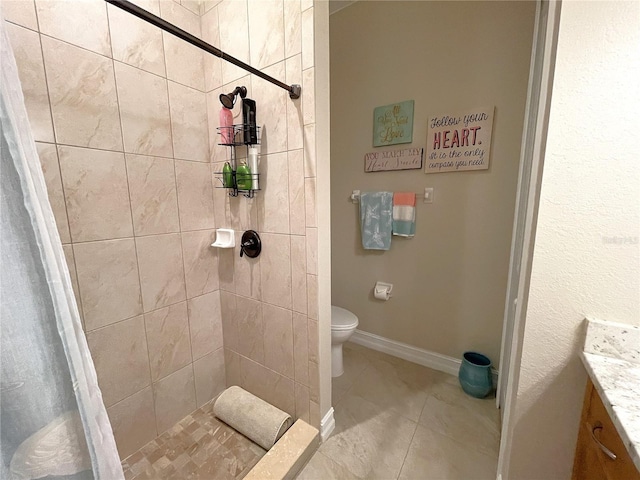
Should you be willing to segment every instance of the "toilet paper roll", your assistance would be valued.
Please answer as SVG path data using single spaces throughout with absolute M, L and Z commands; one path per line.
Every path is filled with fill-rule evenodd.
M 389 294 L 387 290 L 388 289 L 381 289 L 383 290 L 375 289 L 374 292 L 374 296 L 376 299 L 383 300 L 385 301 L 389 299 Z

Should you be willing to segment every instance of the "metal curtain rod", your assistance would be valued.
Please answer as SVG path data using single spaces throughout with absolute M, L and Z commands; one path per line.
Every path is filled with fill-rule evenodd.
M 126 0 L 104 0 L 107 2 L 183 40 L 203 50 L 239 67 L 268 81 L 288 91 L 290 98 L 295 99 L 299 98 L 301 93 L 301 86 L 297 84 L 288 85 L 233 57 L 225 53 L 219 49 L 209 44 L 174 25 Z

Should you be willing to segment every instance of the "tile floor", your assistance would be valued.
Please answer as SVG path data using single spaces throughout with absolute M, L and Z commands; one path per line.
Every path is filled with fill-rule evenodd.
M 479 400 L 466 395 L 460 387 L 456 377 L 446 374 L 350 343 L 344 345 L 345 374 L 333 380 L 333 404 L 335 411 L 336 429 L 329 439 L 323 443 L 299 476 L 298 480 L 362 479 L 447 480 L 495 479 L 500 436 L 499 413 L 495 406 L 495 397 Z
M 122 464 L 126 480 L 149 480 L 164 479 L 181 480 L 185 479 L 202 480 L 231 480 L 243 478 L 266 452 L 265 450 L 215 418 L 212 410 L 213 400 L 182 420 L 169 430 L 124 460 Z

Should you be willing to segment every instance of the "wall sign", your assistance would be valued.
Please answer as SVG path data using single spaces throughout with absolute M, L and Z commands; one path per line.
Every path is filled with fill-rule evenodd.
M 425 169 L 425 173 L 437 173 L 489 169 L 489 164 L 493 119 L 495 106 L 487 108 L 478 108 L 466 112 L 433 116 L 428 119 L 427 140 L 427 157 Z
M 380 152 L 373 152 L 365 154 L 364 161 L 364 168 L 365 172 L 391 171 L 397 170 L 422 169 L 423 148 L 409 148 L 404 149 Z
M 374 147 L 407 143 L 411 143 L 412 141 L 414 106 L 414 101 L 411 100 L 374 108 L 373 143 Z

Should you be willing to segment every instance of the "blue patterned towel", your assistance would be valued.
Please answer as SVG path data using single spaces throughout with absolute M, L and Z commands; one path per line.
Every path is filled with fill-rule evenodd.
M 363 248 L 373 250 L 389 250 L 391 242 L 393 209 L 393 192 L 365 192 L 360 194 L 360 211 L 362 240 Z

